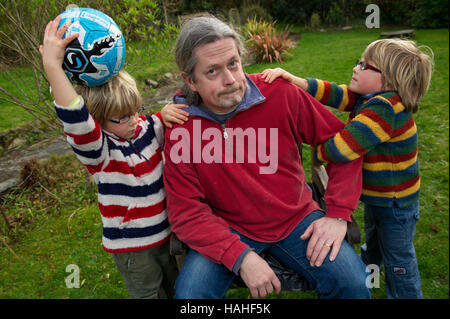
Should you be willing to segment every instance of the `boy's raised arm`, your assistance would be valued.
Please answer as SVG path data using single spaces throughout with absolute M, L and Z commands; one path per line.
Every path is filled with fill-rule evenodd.
M 55 103 L 61 106 L 69 106 L 72 101 L 78 96 L 72 85 L 62 69 L 65 49 L 68 44 L 78 36 L 78 33 L 70 36 L 64 39 L 61 39 L 70 24 L 69 20 L 58 29 L 61 17 L 58 17 L 54 20 L 49 22 L 45 28 L 43 44 L 38 48 L 42 56 L 43 65 L 49 81 L 55 101 Z

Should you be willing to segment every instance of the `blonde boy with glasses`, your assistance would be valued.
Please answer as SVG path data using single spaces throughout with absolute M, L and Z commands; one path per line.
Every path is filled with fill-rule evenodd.
M 370 43 L 354 67 L 350 85 L 340 85 L 316 79 L 297 77 L 280 68 L 263 70 L 263 78 L 270 83 L 280 77 L 304 89 L 322 103 L 340 110 L 350 112 L 348 123 L 343 129 L 316 149 L 315 156 L 317 160 L 330 163 L 347 162 L 363 156 L 363 186 L 361 200 L 364 204 L 364 210 L 366 242 L 361 248 L 361 257 L 366 264 L 375 264 L 379 266 L 384 262 L 386 277 L 386 290 L 389 298 L 423 298 L 417 261 L 413 242 L 416 222 L 419 218 L 419 200 L 420 180 L 418 156 L 418 134 L 413 115 L 418 109 L 418 103 L 427 91 L 430 84 L 433 66 L 433 54 L 430 48 L 416 45 L 414 41 L 397 39 L 382 39 Z
M 172 298 L 174 293 L 173 288 L 178 272 L 175 258 L 169 254 L 169 240 L 171 231 L 166 212 L 166 195 L 162 178 L 163 166 L 162 147 L 164 140 L 164 130 L 162 114 L 142 116 L 137 115 L 142 101 L 133 78 L 126 71 L 121 71 L 108 82 L 98 87 L 77 86 L 75 91 L 62 69 L 62 65 L 65 48 L 69 42 L 76 38 L 77 34 L 70 36 L 63 40 L 62 36 L 69 25 L 67 22 L 58 29 L 60 16 L 46 26 L 43 43 L 40 47 L 44 68 L 52 89 L 55 107 L 58 117 L 62 121 L 67 139 L 78 158 L 88 169 L 98 186 L 98 202 L 103 225 L 102 243 L 104 250 L 111 253 L 122 276 L 123 275 L 130 298 Z M 175 122 L 184 118 L 183 111 L 179 110 L 180 105 L 169 105 L 166 120 Z

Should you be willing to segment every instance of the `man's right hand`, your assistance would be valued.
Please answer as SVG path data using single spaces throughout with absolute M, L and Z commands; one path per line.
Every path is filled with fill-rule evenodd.
M 253 298 L 264 297 L 274 291 L 278 294 L 281 290 L 281 284 L 279 280 L 273 271 L 264 259 L 254 252 L 250 251 L 244 258 L 240 268 L 240 275 L 242 279 L 249 289 Z

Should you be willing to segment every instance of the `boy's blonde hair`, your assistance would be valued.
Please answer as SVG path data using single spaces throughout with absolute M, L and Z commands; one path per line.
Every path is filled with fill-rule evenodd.
M 408 111 L 416 112 L 418 109 L 418 103 L 427 91 L 429 87 L 434 63 L 433 60 L 433 51 L 428 46 L 417 46 L 415 42 L 410 40 L 394 39 L 383 39 L 375 41 L 368 45 L 363 54 L 362 58 L 375 64 L 382 72 L 382 83 L 384 88 L 388 88 L 398 92 L 403 104 Z
M 125 115 L 134 115 L 139 109 L 142 103 L 142 98 L 137 88 L 135 80 L 125 71 L 120 71 L 117 75 L 112 78 L 106 83 L 97 87 L 77 86 L 76 89 L 77 93 L 82 96 L 91 115 L 98 121 L 101 126 L 108 120 L 115 117 L 119 117 Z

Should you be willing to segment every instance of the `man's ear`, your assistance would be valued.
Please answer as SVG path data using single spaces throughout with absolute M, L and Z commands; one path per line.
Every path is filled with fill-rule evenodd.
M 192 78 L 192 77 L 187 74 L 188 73 L 182 72 L 181 74 L 184 81 L 189 87 L 191 91 L 196 92 L 197 92 L 196 88 L 195 83 Z

